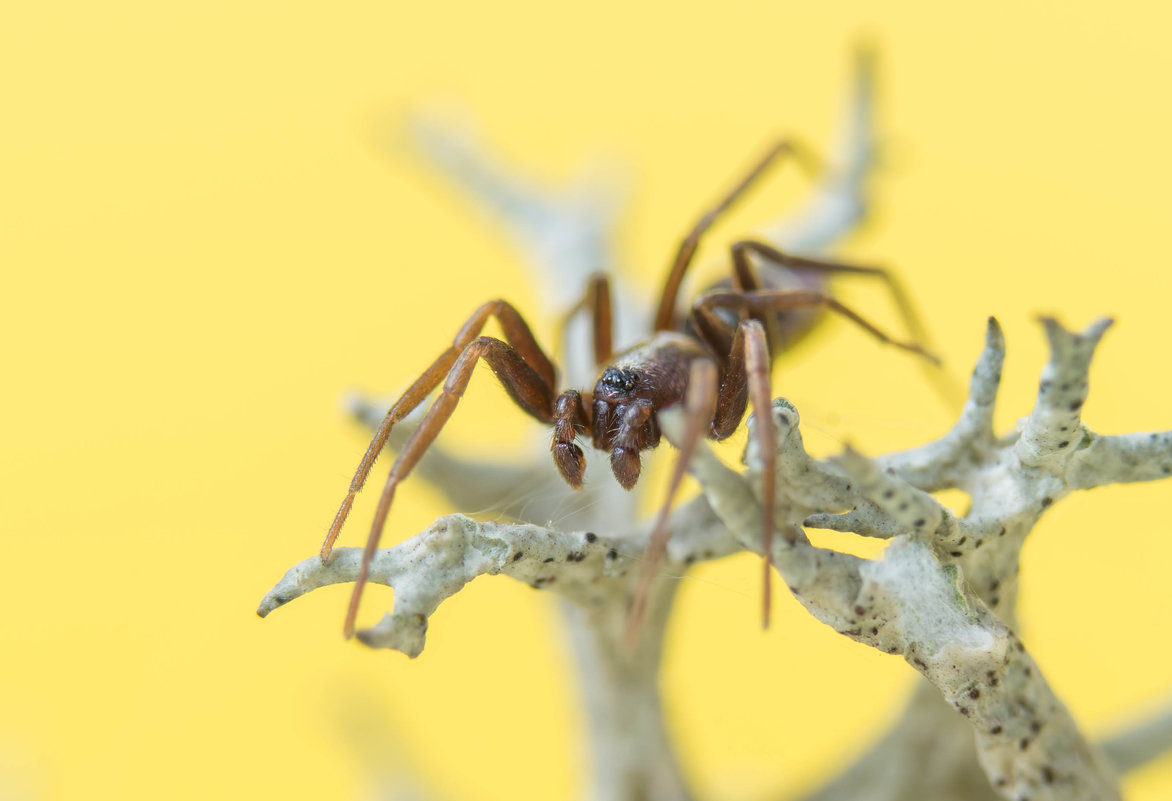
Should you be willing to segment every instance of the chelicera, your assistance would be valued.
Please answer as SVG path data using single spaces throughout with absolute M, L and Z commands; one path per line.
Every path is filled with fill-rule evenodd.
M 581 488 L 587 459 L 580 442 L 587 437 L 593 449 L 608 454 L 614 478 L 627 490 L 635 486 L 641 474 L 641 453 L 661 443 L 657 412 L 686 402 L 688 422 L 669 491 L 649 547 L 630 617 L 636 628 L 657 557 L 666 542 L 667 509 L 699 437 L 723 440 L 735 432 L 752 402 L 762 444 L 772 441 L 770 369 L 772 355 L 798 339 L 825 309 L 842 315 L 881 341 L 932 360 L 919 342 L 895 340 L 828 294 L 826 280 L 836 274 L 871 276 L 887 282 L 912 331 L 917 330 L 906 300 L 892 276 L 885 270 L 786 254 L 763 242 L 744 240 L 731 245 L 731 275 L 701 295 L 682 314 L 677 304 L 680 288 L 704 233 L 771 165 L 786 155 L 809 162 L 806 152 L 790 140 L 775 144 L 726 196 L 699 219 L 681 243 L 660 294 L 648 339 L 616 353 L 612 346 L 612 313 L 610 285 L 606 275 L 594 275 L 577 310 L 586 310 L 592 322 L 594 359 L 601 372 L 593 389 L 558 389 L 557 371 L 516 308 L 500 299 L 485 303 L 470 316 L 449 346 L 388 410 L 365 453 L 322 546 L 321 558 L 327 560 L 352 506 L 394 427 L 439 386 L 441 391 L 393 463 L 373 519 L 344 624 L 344 635 L 352 637 L 359 604 L 397 487 L 408 476 L 454 412 L 479 360 L 486 360 L 514 402 L 530 416 L 553 427 L 551 450 L 556 469 L 571 487 Z M 763 549 L 766 559 L 766 610 L 774 487 L 771 479 L 763 484 Z M 497 319 L 505 339 L 480 335 L 489 318 Z M 773 477 L 773 447 L 763 447 L 766 477 Z

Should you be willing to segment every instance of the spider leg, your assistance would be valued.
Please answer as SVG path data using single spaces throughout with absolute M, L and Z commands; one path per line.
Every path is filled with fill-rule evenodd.
M 939 359 L 917 342 L 896 340 L 827 293 L 818 291 L 796 290 L 758 290 L 746 293 L 715 291 L 707 293 L 697 301 L 697 307 L 705 309 L 725 308 L 755 317 L 770 312 L 807 308 L 823 307 L 847 318 L 882 342 L 902 349 L 919 356 L 934 364 L 939 364 Z
M 770 620 L 771 597 L 772 541 L 774 526 L 776 467 L 776 437 L 773 424 L 770 360 L 770 354 L 763 329 L 754 320 L 742 323 L 739 330 L 745 330 L 745 358 L 747 377 L 762 457 L 762 549 L 764 561 L 763 578 L 763 601 L 762 622 L 764 628 L 768 628 Z M 792 545 L 795 537 L 787 527 L 787 539 Z
M 700 340 L 707 344 L 712 353 L 717 356 L 726 355 L 731 351 L 734 329 L 723 319 L 710 309 L 702 309 L 693 307 L 689 313 L 688 322 Z
M 478 336 L 490 317 L 495 316 L 500 324 L 507 340 L 524 361 L 545 383 L 551 392 L 556 385 L 555 369 L 536 341 L 523 318 L 510 303 L 498 299 L 484 304 L 473 313 L 460 329 L 451 346 L 441 354 L 389 409 L 371 441 L 359 465 L 321 548 L 322 561 L 329 559 L 334 544 L 347 518 L 357 493 L 362 489 L 379 454 L 383 449 L 394 425 L 416 408 L 439 384 L 449 372 L 463 350 Z
M 749 401 L 745 357 L 745 327 L 739 323 L 735 328 L 710 309 L 695 306 L 690 313 L 689 320 L 693 328 L 712 353 L 718 356 L 722 377 L 717 395 L 709 436 L 718 441 L 722 441 L 735 432 L 743 417 Z
M 717 439 L 727 438 L 736 428 L 744 414 L 747 404 L 751 400 L 757 421 L 757 434 L 761 443 L 763 460 L 762 519 L 762 547 L 764 558 L 763 626 L 768 626 L 771 601 L 772 541 L 775 500 L 776 451 L 771 406 L 770 357 L 763 327 L 757 320 L 744 320 L 736 329 L 724 379 L 718 392 L 716 382 L 716 365 L 707 359 L 698 359 L 692 364 L 685 404 L 687 422 L 665 500 L 654 525 L 628 617 L 625 640 L 630 647 L 637 638 L 645 615 L 651 584 L 670 535 L 667 522 L 673 500 L 699 441 L 706 429 Z
M 624 639 L 628 648 L 633 646 L 638 637 L 646 611 L 650 588 L 658 564 L 662 558 L 670 532 L 666 526 L 672 503 L 696 446 L 712 419 L 716 390 L 716 364 L 705 358 L 697 358 L 691 366 L 685 403 L 686 425 L 669 484 L 668 492 L 652 531 L 644 557 L 643 567 L 637 583 L 628 615 Z
M 654 319 L 653 331 L 674 329 L 676 316 L 675 305 L 684 276 L 692 261 L 702 236 L 726 210 L 742 197 L 745 193 L 782 154 L 793 155 L 811 171 L 818 162 L 805 147 L 792 140 L 784 140 L 775 144 L 766 154 L 733 189 L 699 219 L 681 243 L 663 289 Z
M 476 364 L 482 358 L 486 360 L 514 401 L 526 412 L 541 422 L 553 424 L 553 390 L 546 380 L 513 345 L 491 337 L 480 336 L 465 346 L 450 369 L 441 391 L 417 429 L 397 456 L 390 471 L 373 520 L 352 594 L 344 625 L 344 636 L 352 636 L 360 599 L 368 577 L 369 569 L 379 542 L 397 486 L 405 479 L 439 433 L 455 409 L 469 382 Z
M 711 436 L 719 441 L 731 436 L 736 430 L 744 416 L 747 405 L 751 401 L 757 423 L 757 432 L 762 454 L 764 483 L 762 489 L 763 524 L 762 533 L 762 548 L 765 562 L 763 584 L 763 625 L 768 628 L 771 602 L 772 541 L 775 494 L 776 455 L 772 413 L 771 356 L 765 331 L 759 320 L 747 319 L 738 325 L 733 336 L 711 424 Z
M 609 280 L 605 274 L 598 273 L 591 276 L 584 300 L 584 306 L 590 310 L 592 323 L 594 366 L 599 367 L 609 362 L 613 354 L 613 315 Z
M 742 420 L 749 400 L 750 374 L 746 358 L 746 336 L 751 330 L 745 321 L 735 329 L 730 347 L 711 427 L 711 436 L 718 441 L 723 441 L 734 433 Z
M 731 248 L 734 264 L 734 286 L 745 291 L 764 288 L 758 281 L 756 286 L 737 285 L 737 277 L 748 276 L 749 281 L 755 280 L 749 259 L 751 253 L 765 260 L 797 272 L 804 272 L 824 276 L 840 274 L 872 277 L 880 280 L 886 285 L 912 340 L 928 345 L 928 335 L 920 317 L 914 308 L 909 297 L 894 273 L 882 268 L 856 265 L 834 261 L 801 257 L 785 253 L 766 243 L 750 240 L 743 240 L 733 244 Z
M 557 329 L 557 340 L 555 344 L 555 352 L 561 352 L 566 329 L 577 314 L 585 310 L 589 311 L 591 316 L 593 355 L 597 367 L 607 363 L 613 354 L 613 315 L 609 279 L 604 273 L 595 273 L 589 277 L 586 289 L 581 298 L 563 314 Z
M 749 276 L 753 281 L 753 272 L 749 257 L 750 253 L 798 273 L 808 273 L 822 277 L 838 274 L 877 278 L 885 284 L 912 340 L 919 343 L 929 352 L 934 350 L 927 331 L 896 274 L 885 269 L 789 255 L 765 243 L 747 240 L 733 244 L 732 250 L 734 265 L 734 286 L 738 285 L 738 276 Z M 965 395 L 953 376 L 939 369 L 926 369 L 926 374 L 935 391 L 947 405 L 956 406 L 963 402 Z M 777 315 L 765 315 L 766 330 L 772 343 L 790 344 L 808 332 L 808 327 L 789 332 L 788 342 L 783 335 Z M 737 288 L 751 290 L 746 283 Z M 938 359 L 935 367 L 940 368 Z

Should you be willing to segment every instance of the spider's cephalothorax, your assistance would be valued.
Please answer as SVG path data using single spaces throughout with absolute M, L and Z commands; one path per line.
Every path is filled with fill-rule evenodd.
M 611 467 L 615 477 L 624 488 L 631 489 L 636 483 L 641 471 L 639 451 L 656 447 L 662 438 L 655 412 L 684 401 L 691 364 L 695 358 L 708 358 L 699 341 L 680 334 L 660 332 L 647 344 L 637 346 L 621 354 L 604 370 L 593 391 L 591 431 L 593 448 L 610 452 Z

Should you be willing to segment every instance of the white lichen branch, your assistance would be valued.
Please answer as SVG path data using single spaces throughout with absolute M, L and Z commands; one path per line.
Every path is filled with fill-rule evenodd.
M 677 582 L 665 581 L 656 586 L 643 636 L 633 652 L 622 645 L 628 602 L 650 532 L 647 525 L 617 536 L 562 531 L 536 525 L 480 522 L 459 514 L 440 518 L 429 529 L 399 545 L 379 551 L 370 569 L 370 581 L 394 588 L 394 607 L 378 624 L 356 635 L 368 646 L 396 649 L 414 658 L 423 650 L 429 618 L 441 602 L 479 576 L 502 574 L 563 597 L 582 674 L 592 747 L 598 767 L 592 774 L 591 799 L 621 799 L 633 796 L 663 799 L 688 799 L 664 725 L 657 685 L 663 634 Z M 740 550 L 701 497 L 680 508 L 673 520 L 678 535 L 670 545 L 662 571 L 679 576 L 695 561 L 716 558 Z M 257 613 L 262 616 L 322 586 L 353 581 L 358 573 L 362 549 L 339 548 L 327 564 L 314 556 L 292 567 L 262 601 Z
M 777 494 L 784 499 L 775 525 L 797 531 L 793 546 L 778 537 L 772 558 L 791 591 L 815 617 L 854 640 L 906 658 L 973 727 L 978 756 L 996 792 L 1009 799 L 1094 799 L 1119 797 L 1114 772 L 1101 753 L 1084 738 L 1011 627 L 1011 590 L 1015 587 L 1021 544 L 1045 509 L 1073 489 L 1065 478 L 1075 464 L 1083 484 L 1127 480 L 1157 472 L 1116 456 L 1117 448 L 1103 448 L 1104 458 L 1083 453 L 1096 438 L 1080 421 L 1091 356 L 1109 321 L 1100 321 L 1080 334 L 1068 332 L 1052 320 L 1044 320 L 1053 355 L 1043 374 L 1034 411 L 1019 425 L 1020 435 L 995 440 L 990 429 L 992 405 L 1003 359 L 1003 340 L 993 320 L 962 419 L 949 435 L 925 448 L 872 462 L 849 450 L 830 464 L 811 459 L 802 448 L 795 409 L 783 400 L 773 407 L 777 432 Z M 720 464 L 705 447 L 693 460 L 692 468 L 716 512 L 746 548 L 759 551 L 760 453 L 751 434 L 743 477 Z M 812 546 L 796 524 L 804 522 L 893 539 L 881 561 L 866 560 Z M 950 486 L 968 490 L 974 501 L 968 514 L 959 518 L 925 492 Z M 669 435 L 680 422 L 667 413 L 661 417 Z M 992 611 L 1000 605 L 1007 613 L 1004 620 Z
M 394 588 L 394 609 L 377 624 L 357 635 L 368 646 L 395 649 L 413 658 L 423 650 L 428 619 L 441 602 L 478 576 L 504 574 L 539 589 L 546 589 L 587 610 L 610 604 L 624 608 L 632 585 L 631 566 L 642 558 L 650 525 L 642 525 L 623 535 L 601 535 L 590 532 L 570 532 L 529 524 L 478 521 L 458 513 L 440 518 L 425 531 L 395 546 L 378 550 L 370 568 L 370 581 Z M 696 561 L 717 558 L 740 550 L 700 498 L 678 509 L 672 521 L 677 535 L 670 544 L 664 570 L 678 573 Z M 359 572 L 360 548 L 337 548 L 328 562 L 313 557 L 294 565 L 263 599 L 257 611 L 261 617 L 320 587 L 353 581 Z

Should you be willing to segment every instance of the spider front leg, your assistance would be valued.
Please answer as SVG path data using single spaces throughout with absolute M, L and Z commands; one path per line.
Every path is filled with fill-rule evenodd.
M 666 524 L 673 500 L 701 437 L 706 435 L 717 440 L 724 440 L 737 429 L 750 400 L 759 423 L 756 431 L 763 445 L 764 467 L 762 538 L 765 561 L 763 624 L 769 626 L 771 552 L 773 524 L 775 456 L 771 404 L 770 357 L 763 328 L 758 321 L 750 319 L 740 323 L 731 337 L 732 345 L 722 365 L 723 380 L 717 385 L 717 365 L 707 358 L 699 358 L 692 363 L 685 400 L 686 423 L 666 497 L 650 537 L 641 574 L 633 598 L 627 624 L 626 641 L 632 646 L 641 628 L 651 584 L 670 535 Z
M 545 423 L 554 423 L 555 370 L 516 309 L 502 299 L 484 304 L 474 313 L 460 330 L 451 346 L 424 372 L 389 410 L 370 444 L 322 546 L 322 559 L 328 559 L 334 543 L 351 508 L 355 495 L 363 486 L 394 425 L 416 407 L 444 380 L 441 392 L 416 430 L 396 457 L 379 502 L 368 538 L 344 625 L 345 637 L 352 636 L 360 599 L 367 580 L 369 567 L 385 524 L 397 485 L 406 478 L 434 440 L 454 410 L 470 379 L 476 363 L 482 358 L 487 361 L 515 403 L 534 418 Z M 508 341 L 478 335 L 490 316 L 496 316 Z
M 721 441 L 735 432 L 744 416 L 747 401 L 751 401 L 757 422 L 757 433 L 761 448 L 763 464 L 762 509 L 763 596 L 762 625 L 767 628 L 770 620 L 771 602 L 772 541 L 774 525 L 776 455 L 772 412 L 771 355 L 764 328 L 758 320 L 749 319 L 741 322 L 734 333 L 712 422 L 712 437 Z M 689 460 L 697 442 L 691 442 L 687 456 Z M 794 536 L 787 533 L 787 542 L 794 543 Z

